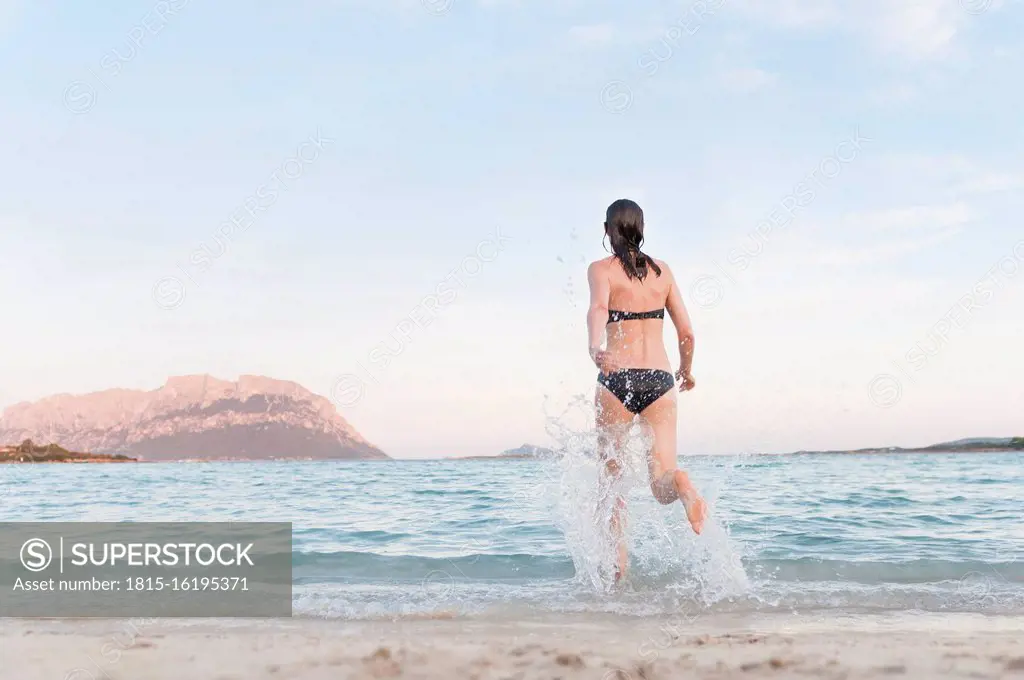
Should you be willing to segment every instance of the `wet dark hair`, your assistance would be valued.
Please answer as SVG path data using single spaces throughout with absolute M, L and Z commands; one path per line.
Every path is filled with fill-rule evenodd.
M 663 272 L 654 260 L 640 250 L 644 240 L 644 220 L 643 211 L 636 202 L 626 199 L 620 199 L 610 205 L 606 211 L 605 231 L 610 240 L 612 252 L 621 264 L 629 278 L 643 281 L 651 268 L 658 277 Z

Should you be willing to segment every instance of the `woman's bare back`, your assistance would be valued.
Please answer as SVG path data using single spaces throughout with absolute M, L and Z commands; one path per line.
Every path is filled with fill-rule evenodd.
M 616 258 L 613 256 L 597 261 L 606 273 L 610 286 L 609 307 L 620 311 L 641 312 L 664 308 L 672 286 L 672 277 L 665 262 L 652 258 L 662 271 L 660 277 L 655 271 L 650 271 L 643 281 L 630 278 Z
M 654 260 L 662 272 L 660 276 L 653 270 L 641 281 L 629 278 L 616 257 L 609 257 L 595 263 L 607 279 L 609 290 L 609 310 L 628 312 L 649 312 L 664 309 L 669 301 L 673 287 L 673 280 L 667 265 L 659 260 Z M 669 358 L 665 348 L 663 333 L 664 322 L 662 318 L 621 320 L 607 327 L 607 351 L 615 356 L 620 366 L 625 367 L 661 369 L 671 372 Z

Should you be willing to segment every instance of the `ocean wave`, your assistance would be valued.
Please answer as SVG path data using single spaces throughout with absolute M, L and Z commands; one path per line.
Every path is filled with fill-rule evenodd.
M 332 552 L 294 552 L 292 562 L 296 577 L 306 583 L 343 581 L 348 580 L 391 582 L 397 580 L 417 580 L 432 572 L 441 571 L 464 580 L 530 580 L 571 579 L 576 575 L 570 556 L 524 554 L 471 554 L 444 556 L 392 555 L 354 551 Z M 894 562 L 827 560 L 812 558 L 744 560 L 744 567 L 753 574 L 772 581 L 817 582 L 839 581 L 866 584 L 925 584 L 976 578 L 980 575 L 1007 583 L 1024 585 L 1024 562 L 1000 562 L 921 560 Z
M 980 575 L 1007 582 L 1024 584 L 1024 562 L 998 562 L 990 563 L 974 561 L 956 562 L 933 560 L 912 560 L 904 562 L 888 562 L 825 560 L 810 558 L 791 559 L 767 559 L 754 562 L 750 565 L 755 571 L 778 581 L 842 581 L 868 584 L 935 583 L 947 581 L 955 581 Z
M 613 593 L 598 594 L 577 580 L 523 583 L 429 580 L 416 584 L 319 584 L 297 587 L 294 592 L 294 614 L 301 617 L 356 619 L 392 619 L 428 616 L 496 616 L 511 617 L 548 613 L 595 613 L 634 616 L 681 616 L 693 621 L 714 614 L 795 613 L 810 616 L 833 617 L 845 613 L 927 612 L 940 613 L 977 613 L 989 615 L 1024 615 L 1024 589 L 976 574 L 964 580 L 927 584 L 861 584 L 838 582 L 757 582 L 748 593 L 707 601 L 698 590 L 677 584 L 651 583 L 635 576 Z
M 540 579 L 571 579 L 574 575 L 573 562 L 567 557 L 542 556 L 526 554 L 477 554 L 436 557 L 408 555 L 386 555 L 369 552 L 341 551 L 337 552 L 295 552 L 292 557 L 293 577 L 296 583 L 323 583 L 353 581 L 390 583 L 397 581 L 420 582 L 427 578 L 490 581 L 508 580 L 513 581 Z

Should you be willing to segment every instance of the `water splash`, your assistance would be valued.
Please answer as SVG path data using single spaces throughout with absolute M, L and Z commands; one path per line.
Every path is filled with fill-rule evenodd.
M 599 450 L 598 432 L 594 426 L 595 408 L 591 399 L 578 394 L 561 410 L 553 414 L 545 403 L 547 432 L 557 445 L 555 459 L 547 462 L 554 523 L 562 532 L 580 584 L 594 593 L 660 601 L 668 597 L 667 607 L 676 607 L 685 602 L 704 608 L 726 599 L 749 595 L 752 587 L 741 560 L 743 549 L 730 535 L 728 525 L 715 510 L 720 485 L 711 485 L 703 490 L 712 512 L 701 536 L 694 536 L 680 502 L 663 507 L 654 500 L 649 489 L 648 456 L 654 438 L 639 418 L 635 421 L 617 456 L 623 470 L 617 479 L 606 476 Z M 629 577 L 618 587 L 614 584 L 616 545 L 610 526 L 613 511 L 620 497 L 626 504 L 626 539 L 630 558 Z M 726 479 L 732 470 L 724 468 Z

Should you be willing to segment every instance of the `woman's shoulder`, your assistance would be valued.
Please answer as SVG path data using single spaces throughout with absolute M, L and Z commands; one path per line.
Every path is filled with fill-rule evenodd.
M 615 258 L 612 256 L 596 260 L 591 262 L 588 266 L 588 270 L 594 271 L 595 270 L 600 270 L 608 268 Z
M 663 274 L 667 274 L 671 277 L 671 270 L 667 262 L 663 260 L 650 256 L 648 256 L 662 271 Z

